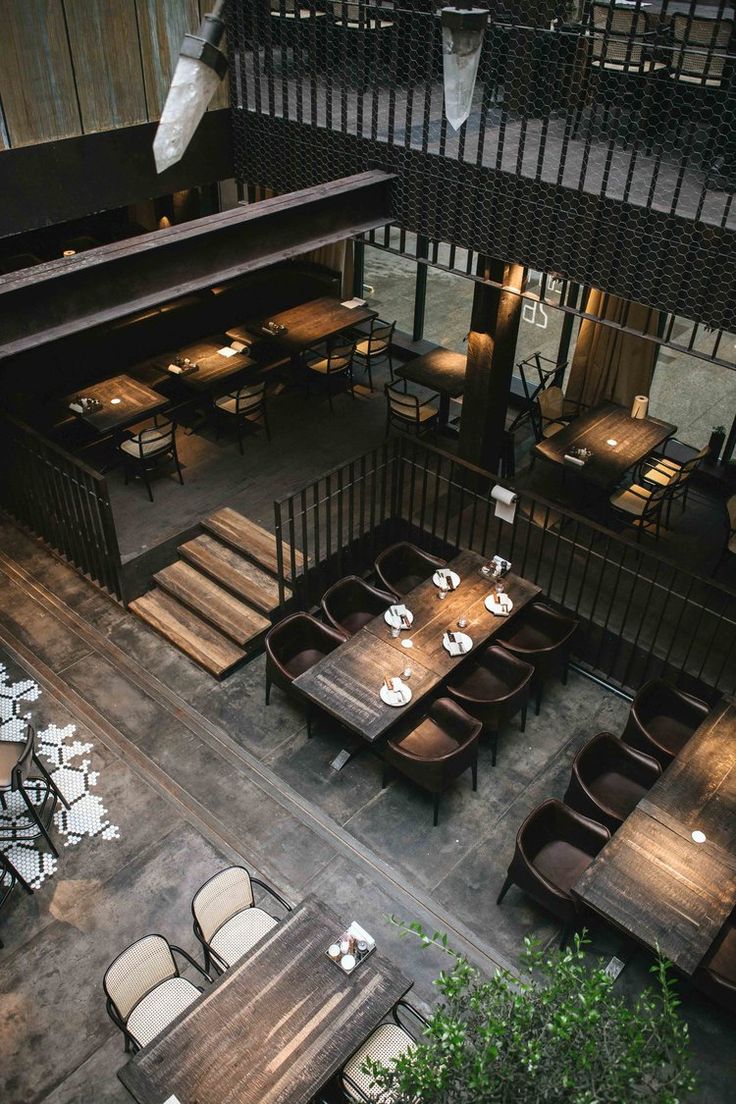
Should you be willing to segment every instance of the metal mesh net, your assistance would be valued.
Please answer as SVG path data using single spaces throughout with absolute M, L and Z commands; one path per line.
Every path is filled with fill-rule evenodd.
M 727 263 L 736 222 L 735 82 L 732 7 L 675 0 L 569 4 L 527 0 L 504 9 L 491 2 L 469 120 L 456 132 L 444 116 L 441 15 L 431 0 L 379 4 L 278 0 L 234 0 L 231 10 L 232 95 L 236 169 L 239 179 L 289 191 L 375 167 L 396 173 L 394 212 L 397 224 L 428 237 L 531 266 L 723 328 L 732 325 L 733 267 Z

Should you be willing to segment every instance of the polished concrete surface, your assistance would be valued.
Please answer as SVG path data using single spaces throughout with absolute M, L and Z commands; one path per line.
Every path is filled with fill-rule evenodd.
M 11 1045 L 0 1075 L 0 1098 L 11 1103 L 126 1100 L 114 1073 L 123 1059 L 121 1039 L 106 1017 L 100 981 L 105 966 L 120 948 L 146 931 L 157 930 L 194 951 L 188 901 L 208 874 L 237 856 L 296 900 L 311 889 L 342 913 L 359 917 L 416 982 L 417 1000 L 431 1000 L 431 978 L 443 963 L 408 940 L 400 940 L 386 918 L 390 913 L 449 932 L 451 939 L 486 967 L 516 959 L 526 934 L 536 933 L 546 944 L 558 939 L 559 926 L 514 888 L 500 909 L 494 904 L 521 820 L 543 797 L 563 795 L 573 754 L 582 741 L 602 728 L 620 732 L 629 703 L 573 672 L 568 689 L 551 685 L 539 718 L 531 717 L 523 735 L 513 722 L 501 736 L 497 766 L 492 769 L 487 747 L 481 753 L 478 793 L 462 777 L 444 799 L 439 828 L 432 829 L 429 799 L 401 779 L 381 791 L 379 762 L 362 748 L 339 774 L 329 767 L 335 753 L 352 741 L 324 719 L 308 742 L 302 713 L 276 690 L 270 708 L 263 705 L 263 658 L 258 658 L 220 685 L 16 530 L 0 524 L 0 650 L 14 677 L 34 677 L 44 692 L 29 708 L 39 724 L 77 724 L 81 738 L 91 741 L 100 794 L 120 838 L 84 840 L 61 853 L 58 872 L 30 898 L 17 893 L 2 926 L 0 1025 Z M 704 1103 L 729 1100 L 727 1072 L 733 1024 L 697 995 L 685 990 L 684 1003 L 702 1086 L 696 1099 Z M 616 953 L 628 963 L 616 985 L 634 993 L 646 982 L 650 958 L 601 924 L 594 925 L 595 946 L 608 955 Z

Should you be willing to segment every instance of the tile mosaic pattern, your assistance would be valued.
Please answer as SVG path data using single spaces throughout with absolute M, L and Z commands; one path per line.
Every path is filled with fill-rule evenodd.
M 45 761 L 52 778 L 70 804 L 69 810 L 58 804 L 54 817 L 56 831 L 66 847 L 77 845 L 82 839 L 98 836 L 108 840 L 119 837 L 119 829 L 109 819 L 101 797 L 95 791 L 100 773 L 92 770 L 90 755 L 94 744 L 76 739 L 76 726 L 70 723 L 62 727 L 52 723 L 37 733 L 37 751 Z M 57 870 L 57 859 L 46 849 L 44 839 L 24 839 L 31 823 L 20 795 L 12 794 L 7 796 L 7 810 L 0 810 L 0 814 L 11 823 L 10 839 L 0 842 L 0 846 L 13 864 L 35 890 Z M 11 682 L 6 666 L 0 663 L 0 740 L 22 740 L 30 714 L 25 707 L 39 697 L 41 690 L 35 682 L 29 679 Z M 37 803 L 41 802 L 42 792 L 39 787 L 33 800 Z

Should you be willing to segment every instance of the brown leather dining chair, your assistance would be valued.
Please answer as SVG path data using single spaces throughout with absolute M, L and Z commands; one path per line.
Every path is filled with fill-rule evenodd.
M 656 679 L 649 682 L 639 690 L 634 699 L 622 738 L 628 744 L 656 758 L 663 768 L 667 767 L 710 712 L 706 703 L 676 688 L 664 680 Z
M 384 751 L 383 788 L 387 785 L 391 767 L 434 796 L 434 827 L 438 825 L 440 797 L 456 778 L 470 768 L 472 772 L 473 791 L 477 790 L 477 767 L 478 745 L 482 724 L 448 698 L 440 698 L 431 707 L 428 713 L 415 728 L 389 736 Z
M 697 989 L 731 1013 L 736 1013 L 736 914 L 732 913 L 713 946 L 703 960 L 693 976 L 693 983 Z
M 374 567 L 379 580 L 386 589 L 400 596 L 404 596 L 432 576 L 435 571 L 446 566 L 446 561 L 425 552 L 410 542 L 399 542 L 382 551 L 375 560 Z
M 497 902 L 499 906 L 510 886 L 516 884 L 538 903 L 563 921 L 560 946 L 564 948 L 575 925 L 580 919 L 582 908 L 571 889 L 611 836 L 607 828 L 572 809 L 557 799 L 550 799 L 543 802 L 528 815 L 517 833 L 515 852 Z
M 521 711 L 521 732 L 525 730 L 527 706 L 534 667 L 494 643 L 479 654 L 473 666 L 459 673 L 447 687 L 448 694 L 469 714 L 482 722 L 484 734 L 490 739 L 492 750 L 492 765 L 496 765 L 497 746 L 499 729 Z
M 375 617 L 385 612 L 396 600 L 394 595 L 371 585 L 358 576 L 351 575 L 340 580 L 327 590 L 323 596 L 321 603 L 323 613 L 328 622 L 338 630 L 350 636 L 357 632 Z
M 271 689 L 274 685 L 307 705 L 307 733 L 311 738 L 312 708 L 293 687 L 294 680 L 348 639 L 343 633 L 332 627 L 323 624 L 310 615 L 299 612 L 286 617 L 270 630 L 265 640 L 266 660 L 266 683 L 265 702 L 269 706 Z
M 615 832 L 625 819 L 660 776 L 661 768 L 656 759 L 628 746 L 619 738 L 607 732 L 601 732 L 588 741 L 577 753 L 573 762 L 570 781 L 564 799 L 565 803 L 579 812 L 605 825 L 611 833 Z
M 567 680 L 567 671 L 572 641 L 579 624 L 576 619 L 558 612 L 542 602 L 533 602 L 507 624 L 501 627 L 495 639 L 517 657 L 533 665 L 535 670 L 533 684 L 536 700 L 536 714 L 539 715 L 544 684 L 550 676 L 559 672 L 564 685 Z

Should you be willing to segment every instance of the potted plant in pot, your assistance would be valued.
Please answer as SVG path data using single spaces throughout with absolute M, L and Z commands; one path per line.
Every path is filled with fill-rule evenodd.
M 713 427 L 709 440 L 709 453 L 710 459 L 713 463 L 717 462 L 725 440 L 726 433 L 724 425 L 718 425 Z
M 595 1104 L 683 1104 L 696 1086 L 689 1064 L 688 1027 L 677 1011 L 678 1002 L 668 965 L 660 959 L 652 968 L 656 983 L 632 1001 L 613 991 L 613 980 L 584 951 L 585 939 L 577 936 L 573 947 L 544 953 L 536 941 L 526 940 L 520 979 L 505 970 L 488 979 L 449 946 L 445 935 L 427 936 L 417 923 L 403 928 L 418 935 L 425 946 L 437 946 L 451 956 L 454 965 L 435 982 L 443 999 L 430 1018 L 424 1036 L 391 1067 L 368 1061 L 364 1067 L 374 1081 L 371 1100 L 407 1104 Z

